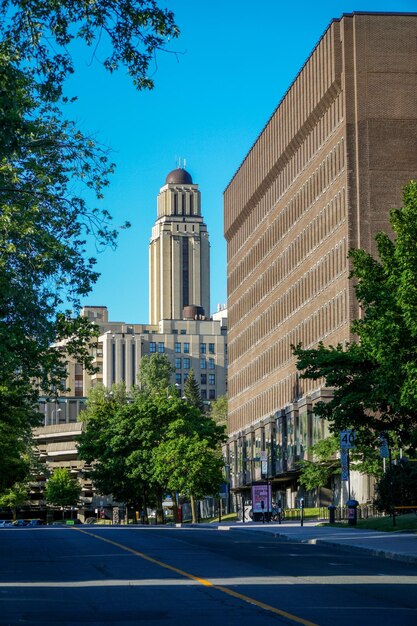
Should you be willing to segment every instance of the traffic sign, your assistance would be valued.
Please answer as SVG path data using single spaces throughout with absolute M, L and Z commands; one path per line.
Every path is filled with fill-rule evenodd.
M 340 432 L 340 448 L 343 449 L 350 449 L 355 448 L 355 432 L 352 430 L 345 430 Z
M 341 471 L 341 480 L 344 481 L 348 481 L 349 479 L 349 464 L 348 453 L 349 455 L 348 449 L 344 448 L 343 447 L 340 451 Z

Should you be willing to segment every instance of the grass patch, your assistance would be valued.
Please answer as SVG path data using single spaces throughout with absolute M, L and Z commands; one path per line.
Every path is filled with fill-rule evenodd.
M 221 516 L 221 521 L 235 521 L 239 518 L 238 517 L 236 513 L 232 513 L 228 514 L 225 514 Z M 219 521 L 219 517 L 217 516 L 215 517 L 209 518 L 202 520 L 203 522 L 208 523 L 218 523 Z
M 357 520 L 356 528 L 361 529 L 373 530 L 385 532 L 412 531 L 417 531 L 417 515 L 414 513 L 396 516 L 396 523 L 394 526 L 392 516 L 379 517 Z M 348 527 L 347 521 L 345 522 L 340 522 L 333 524 L 323 524 L 323 525 L 335 527 Z

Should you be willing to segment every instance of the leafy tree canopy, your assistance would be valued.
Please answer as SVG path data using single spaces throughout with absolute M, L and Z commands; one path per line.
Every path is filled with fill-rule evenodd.
M 166 393 L 170 385 L 171 374 L 175 371 L 168 358 L 165 354 L 152 354 L 150 355 L 144 355 L 141 360 L 139 377 L 140 387 L 143 392 L 154 394 Z
M 381 434 L 389 433 L 390 445 L 417 447 L 417 248 L 415 244 L 417 236 L 417 181 L 411 181 L 404 189 L 402 209 L 391 209 L 390 221 L 394 234 L 393 240 L 385 233 L 379 233 L 376 238 L 379 261 L 363 250 L 351 250 L 349 254 L 352 262 L 351 278 L 355 281 L 356 294 L 362 311 L 361 318 L 353 322 L 352 329 L 359 341 L 346 346 L 326 347 L 321 343 L 316 350 L 304 350 L 299 345 L 293 350 L 298 359 L 297 368 L 302 371 L 302 377 L 314 380 L 324 380 L 327 387 L 335 389 L 331 402 L 318 404 L 317 412 L 331 422 L 334 433 L 349 427 L 359 431 L 362 444 L 376 445 Z
M 227 395 L 223 395 L 210 402 L 210 414 L 212 418 L 217 424 L 225 426 L 227 425 L 228 409 L 228 400 Z
M 53 505 L 63 507 L 76 505 L 81 495 L 81 485 L 76 479 L 72 478 L 67 469 L 63 468 L 56 468 L 53 473 L 46 483 L 45 496 L 47 502 Z
M 175 448 L 175 441 L 181 441 L 182 446 L 189 442 L 188 458 L 191 462 L 191 449 L 197 442 L 200 450 L 205 450 L 205 458 L 209 458 L 208 449 L 217 458 L 217 446 L 224 436 L 224 429 L 216 425 L 213 421 L 175 393 L 150 393 L 146 390 L 136 389 L 129 398 L 109 392 L 103 387 L 94 389 L 90 395 L 87 410 L 82 414 L 86 427 L 80 439 L 79 450 L 80 457 L 93 464 L 92 478 L 97 488 L 103 493 L 112 494 L 118 500 L 140 507 L 161 504 L 163 494 L 169 492 L 172 486 L 166 464 L 167 455 Z M 171 462 L 182 462 L 174 453 Z M 195 468 L 190 465 L 187 474 L 191 476 Z M 196 481 L 193 488 L 199 488 Z
M 62 112 L 69 102 L 63 95 L 64 81 L 74 70 L 70 43 L 80 39 L 90 48 L 94 59 L 98 48 L 105 51 L 104 65 L 111 73 L 121 66 L 126 67 L 137 89 L 152 88 L 153 82 L 148 75 L 149 65 L 156 51 L 179 33 L 171 12 L 159 8 L 155 0 L 112 0 L 89 2 L 82 0 L 0 0 L 0 421 L 3 435 L 0 441 L 0 457 L 7 465 L 0 484 L 1 490 L 22 479 L 26 466 L 21 457 L 31 428 L 39 418 L 34 406 L 40 391 L 53 394 L 59 391 L 66 376 L 66 360 L 69 355 L 88 369 L 91 365 L 90 347 L 95 337 L 94 327 L 84 318 L 77 317 L 81 298 L 89 293 L 98 276 L 94 258 L 87 255 L 87 240 L 94 239 L 98 248 L 115 246 L 118 232 L 107 209 L 97 208 L 114 168 L 107 150 L 77 128 Z
M 48 100 L 55 100 L 61 95 L 64 79 L 75 70 L 70 52 L 72 43 L 80 39 L 90 48 L 93 59 L 104 54 L 103 66 L 112 73 L 121 66 L 125 67 L 138 89 L 152 88 L 154 84 L 149 74 L 149 67 L 155 55 L 170 39 L 179 35 L 172 11 L 159 8 L 156 0 L 96 0 L 90 3 L 83 0 L 1 0 L 0 5 L 0 39 L 6 42 L 12 51 L 19 55 L 20 64 L 37 78 Z

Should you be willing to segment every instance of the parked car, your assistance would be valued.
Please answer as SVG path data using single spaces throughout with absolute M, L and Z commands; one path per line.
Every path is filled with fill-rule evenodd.
M 45 525 L 45 521 L 42 519 L 31 519 L 29 520 L 28 521 L 27 526 L 33 527 L 34 526 L 41 526 Z
M 13 522 L 13 526 L 22 527 L 28 526 L 27 525 L 29 521 L 28 519 L 17 519 Z
M 12 527 L 13 525 L 13 524 L 12 520 L 0 520 L 0 528 L 8 527 Z

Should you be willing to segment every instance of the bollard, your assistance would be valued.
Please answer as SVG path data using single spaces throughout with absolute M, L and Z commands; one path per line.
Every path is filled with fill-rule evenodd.
M 329 513 L 329 522 L 330 524 L 334 524 L 335 522 L 335 516 L 336 506 L 332 505 L 327 506 Z

